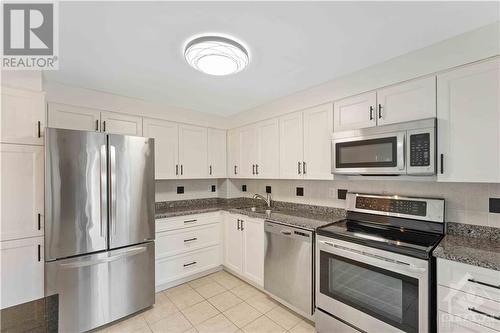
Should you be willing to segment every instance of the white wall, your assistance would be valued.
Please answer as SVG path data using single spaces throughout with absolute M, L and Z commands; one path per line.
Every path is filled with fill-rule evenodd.
M 233 179 L 227 181 L 227 197 L 231 198 L 244 196 L 249 197 L 256 193 L 265 194 L 265 185 L 272 186 L 272 196 L 274 200 L 302 203 L 326 206 L 344 208 L 346 201 L 337 199 L 337 190 L 341 189 L 361 193 L 394 194 L 412 196 L 444 198 L 446 202 L 446 221 L 489 226 L 500 228 L 500 214 L 489 213 L 489 197 L 500 197 L 500 184 L 458 183 L 445 183 L 387 180 L 340 180 L 326 181 L 274 180 L 251 180 Z M 304 197 L 296 196 L 296 187 L 304 187 Z M 243 184 L 247 185 L 247 192 L 240 192 Z
M 475 30 L 390 60 L 358 71 L 313 87 L 287 96 L 267 104 L 239 113 L 228 118 L 230 127 L 232 128 L 322 104 L 400 82 L 423 76 L 494 56 L 500 54 L 500 21 Z
M 199 179 L 195 180 L 156 180 L 156 202 L 163 201 L 188 200 L 206 198 L 225 198 L 227 195 L 225 186 L 223 186 L 224 180 L 218 179 Z M 184 194 L 177 194 L 177 186 L 184 186 Z M 211 185 L 216 185 L 216 192 L 211 192 Z
M 168 120 L 171 121 L 224 129 L 227 127 L 227 120 L 223 117 L 181 108 L 153 103 L 139 99 L 123 96 L 67 85 L 61 83 L 50 81 L 45 81 L 43 87 L 46 92 L 46 98 L 48 102 L 53 102 L 78 106 L 125 113 Z
M 2 70 L 0 73 L 0 84 L 3 86 L 7 86 L 21 89 L 25 89 L 35 91 L 43 91 L 43 86 L 42 71 L 16 70 Z

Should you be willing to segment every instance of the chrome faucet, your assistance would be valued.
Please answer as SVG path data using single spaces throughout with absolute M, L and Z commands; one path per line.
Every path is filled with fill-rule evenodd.
M 266 194 L 267 198 L 266 198 L 259 194 L 254 194 L 253 199 L 256 199 L 263 200 L 266 204 L 268 208 L 271 208 L 271 204 L 272 200 L 271 195 L 272 194 L 268 193 Z

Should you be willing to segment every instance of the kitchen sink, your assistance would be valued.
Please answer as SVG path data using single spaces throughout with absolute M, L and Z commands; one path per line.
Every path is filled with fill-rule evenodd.
M 277 210 L 272 208 L 262 207 L 248 207 L 250 208 L 245 208 L 244 210 L 257 213 L 262 214 L 270 215 L 272 212 L 276 212 Z

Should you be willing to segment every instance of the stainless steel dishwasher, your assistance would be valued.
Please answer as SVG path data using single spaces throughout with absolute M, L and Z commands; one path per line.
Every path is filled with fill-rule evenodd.
M 314 252 L 314 233 L 312 230 L 304 229 L 270 221 L 265 221 L 265 231 L 266 241 L 265 256 L 264 279 L 264 289 L 278 300 L 284 302 L 296 311 L 309 318 L 313 313 L 313 284 L 314 262 L 313 258 Z

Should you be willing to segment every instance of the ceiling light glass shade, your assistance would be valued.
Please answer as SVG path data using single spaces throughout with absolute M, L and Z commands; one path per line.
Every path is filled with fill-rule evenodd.
M 249 58 L 247 50 L 239 43 L 229 38 L 218 36 L 202 36 L 194 39 L 187 44 L 185 48 L 184 55 L 186 60 L 193 68 L 206 74 L 220 76 L 234 74 L 244 69 L 249 64 Z

